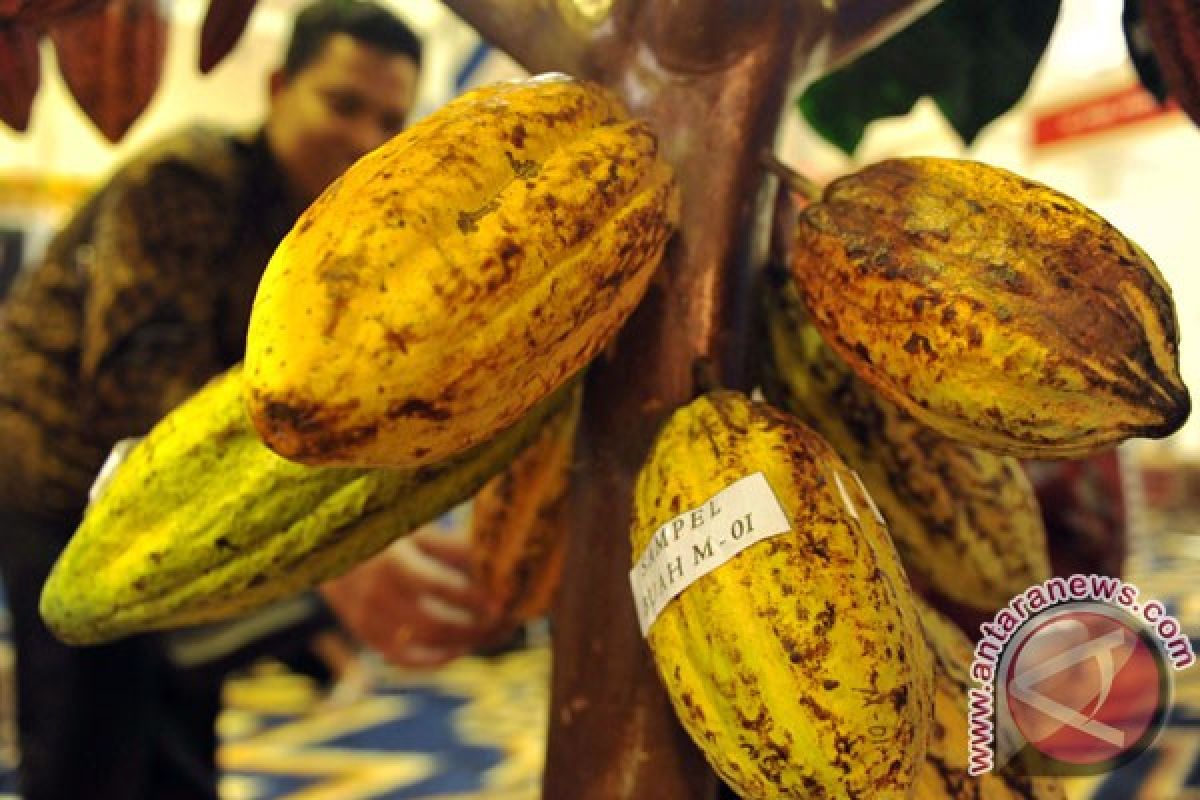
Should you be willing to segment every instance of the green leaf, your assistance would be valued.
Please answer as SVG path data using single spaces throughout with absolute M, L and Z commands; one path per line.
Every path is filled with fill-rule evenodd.
M 946 0 L 939 7 L 853 63 L 813 84 L 798 101 L 799 109 L 814 130 L 850 155 L 859 145 L 868 125 L 878 119 L 907 114 L 920 97 L 930 96 L 965 143 L 970 144 L 986 125 L 1012 108 L 1024 94 L 1047 45 L 1059 12 L 1060 0 Z

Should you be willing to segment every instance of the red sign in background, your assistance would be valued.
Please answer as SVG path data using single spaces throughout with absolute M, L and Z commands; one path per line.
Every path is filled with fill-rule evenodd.
M 1033 140 L 1035 146 L 1042 146 L 1113 130 L 1121 127 L 1167 116 L 1178 112 L 1178 105 L 1172 99 L 1162 105 L 1146 90 L 1138 84 L 1035 115 L 1033 126 Z

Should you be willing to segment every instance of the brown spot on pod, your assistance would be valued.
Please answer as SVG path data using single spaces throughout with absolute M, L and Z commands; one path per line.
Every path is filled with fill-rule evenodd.
M 436 406 L 426 400 L 419 398 L 410 398 L 404 401 L 390 404 L 386 413 L 389 418 L 414 417 L 436 421 L 444 421 L 450 418 L 451 414 L 448 410 Z

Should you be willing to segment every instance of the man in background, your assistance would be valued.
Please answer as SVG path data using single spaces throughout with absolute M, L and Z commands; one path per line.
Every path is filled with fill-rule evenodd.
M 413 33 L 389 12 L 365 0 L 319 0 L 298 14 L 283 66 L 269 78 L 269 112 L 262 128 L 249 137 L 196 128 L 165 139 L 126 164 L 77 212 L 49 247 L 43 263 L 18 283 L 0 309 L 0 438 L 7 452 L 0 462 L 0 567 L 11 610 L 17 661 L 21 793 L 26 800 L 210 800 L 216 797 L 215 722 L 224 670 L 260 651 L 249 644 L 215 670 L 181 666 L 159 636 L 140 636 L 96 648 L 69 649 L 53 639 L 38 616 L 38 596 L 49 569 L 81 518 L 90 484 L 114 442 L 144 433 L 209 378 L 240 361 L 253 295 L 269 256 L 302 210 L 347 167 L 401 130 L 414 101 L 422 48 Z M 345 627 L 398 664 L 438 665 L 489 637 L 477 621 L 483 602 L 463 579 L 464 546 L 419 534 L 405 541 L 400 558 L 383 555 L 329 585 L 325 594 Z M 284 629 L 272 645 L 298 642 L 333 622 L 326 609 L 314 599 L 305 623 Z

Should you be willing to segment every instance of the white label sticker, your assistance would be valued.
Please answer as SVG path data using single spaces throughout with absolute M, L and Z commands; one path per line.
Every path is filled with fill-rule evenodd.
M 739 480 L 697 507 L 684 512 L 661 526 L 654 534 L 629 575 L 643 637 L 666 605 L 693 582 L 725 563 L 749 546 L 770 537 L 791 530 L 787 515 L 763 474 L 759 472 Z

